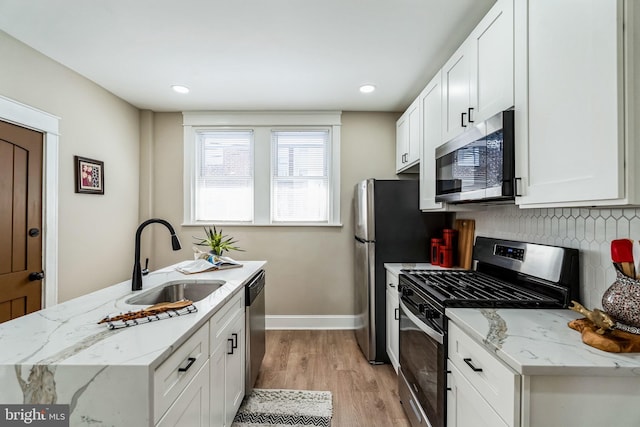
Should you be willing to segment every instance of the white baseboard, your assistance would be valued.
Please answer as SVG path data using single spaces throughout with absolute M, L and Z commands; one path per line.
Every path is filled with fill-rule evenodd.
M 355 329 L 355 316 L 351 315 L 265 315 L 265 326 L 267 330 L 346 330 Z

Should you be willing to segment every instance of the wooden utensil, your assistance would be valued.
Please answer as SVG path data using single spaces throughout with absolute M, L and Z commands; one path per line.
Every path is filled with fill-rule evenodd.
M 141 310 L 122 314 L 111 317 L 108 316 L 98 322 L 100 324 L 112 321 L 137 319 L 146 317 L 161 313 L 170 310 L 178 310 L 189 306 L 194 303 L 190 300 L 180 300 L 182 301 L 170 302 L 161 302 Z
M 457 265 L 465 269 L 470 269 L 471 267 L 475 228 L 475 220 L 471 219 L 456 219 L 454 225 L 454 229 L 456 229 L 458 233 L 458 238 Z
M 614 263 L 619 263 L 625 275 L 632 278 L 636 278 L 635 271 L 633 253 L 633 244 L 631 240 L 627 239 L 616 239 L 611 242 L 611 258 Z

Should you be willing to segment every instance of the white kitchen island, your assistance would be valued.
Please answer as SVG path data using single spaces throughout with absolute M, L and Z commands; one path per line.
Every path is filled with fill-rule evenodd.
M 635 427 L 640 425 L 640 353 L 615 354 L 602 351 L 582 343 L 580 333 L 567 327 L 567 323 L 582 316 L 570 310 L 446 308 L 446 314 L 449 319 L 448 352 L 449 387 L 447 409 L 447 427 L 483 426 L 542 427 L 602 426 Z
M 219 381 L 215 375 L 224 374 L 227 340 L 231 347 L 243 349 L 244 319 L 244 284 L 265 265 L 265 261 L 242 261 L 244 267 L 189 275 L 176 272 L 173 266 L 153 272 L 143 278 L 143 290 L 137 294 L 171 281 L 199 281 L 222 280 L 226 283 L 207 297 L 195 303 L 198 312 L 126 328 L 111 330 L 97 321 L 110 314 L 139 310 L 144 307 L 124 303 L 133 295 L 130 280 L 112 286 L 0 325 L 0 404 L 70 404 L 70 425 L 148 426 L 172 424 L 171 409 L 182 398 L 193 398 L 188 409 L 201 418 L 202 424 L 209 425 L 209 415 L 224 418 L 225 414 L 215 414 L 202 406 L 209 400 L 209 381 Z M 244 370 L 244 353 L 233 364 Z M 193 396 L 183 396 L 191 387 Z M 184 371 L 167 366 L 174 363 Z

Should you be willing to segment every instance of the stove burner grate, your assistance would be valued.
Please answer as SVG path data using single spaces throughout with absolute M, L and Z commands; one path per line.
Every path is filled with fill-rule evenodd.
M 403 270 L 402 274 L 408 276 L 413 282 L 430 295 L 437 301 L 449 306 L 456 304 L 472 303 L 479 303 L 483 302 L 489 305 L 501 305 L 512 304 L 519 307 L 528 305 L 532 306 L 554 304 L 557 300 L 488 275 L 476 271 L 460 270 L 439 271 L 419 270 Z

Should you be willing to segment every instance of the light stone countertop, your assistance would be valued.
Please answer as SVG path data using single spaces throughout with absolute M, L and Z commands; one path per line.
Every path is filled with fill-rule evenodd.
M 70 404 L 70 421 L 73 426 L 109 425 L 116 426 L 153 425 L 153 400 L 150 392 L 154 370 L 238 292 L 244 292 L 244 285 L 265 265 L 266 261 L 241 261 L 243 267 L 189 275 L 178 273 L 172 265 L 143 277 L 143 290 L 134 294 L 139 294 L 167 282 L 177 281 L 192 282 L 215 280 L 225 280 L 225 284 L 207 297 L 194 303 L 198 312 L 111 331 L 105 324 L 96 323 L 107 315 L 138 310 L 146 306 L 125 304 L 133 294 L 129 280 L 2 324 L 0 326 L 0 404 Z
M 177 272 L 172 266 L 153 272 L 143 278 L 143 290 L 135 293 L 139 294 L 158 285 L 171 281 L 195 282 L 213 280 L 225 280 L 225 284 L 203 300 L 193 303 L 199 310 L 195 313 L 121 329 L 109 330 L 105 324 L 96 323 L 109 314 L 139 310 L 147 306 L 125 304 L 125 300 L 134 295 L 129 280 L 28 315 L 0 325 L 0 365 L 15 364 L 54 364 L 61 365 L 106 364 L 111 365 L 118 364 L 154 366 L 160 363 L 178 346 L 209 319 L 231 296 L 244 287 L 245 282 L 264 266 L 264 261 L 242 261 L 243 267 L 188 275 Z
M 475 340 L 492 352 L 515 371 L 523 375 L 619 376 L 640 376 L 640 353 L 630 353 L 622 354 L 605 352 L 584 344 L 581 339 L 581 334 L 567 326 L 569 321 L 583 317 L 579 314 L 567 309 L 496 309 L 446 308 L 446 316 Z

